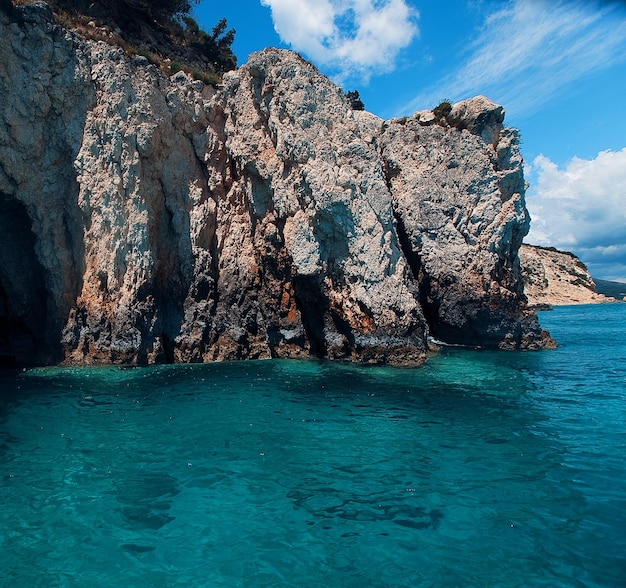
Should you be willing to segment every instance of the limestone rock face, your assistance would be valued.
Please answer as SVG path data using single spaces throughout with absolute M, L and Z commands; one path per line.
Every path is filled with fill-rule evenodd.
M 38 3 L 16 8 L 11 16 L 0 10 L 0 238 L 2 246 L 0 257 L 0 353 L 35 362 L 48 362 L 60 359 L 59 337 L 80 290 L 85 258 L 82 235 L 84 220 L 77 203 L 79 186 L 73 164 L 82 142 L 85 118 L 94 98 L 87 58 L 87 46 L 62 29 L 52 25 L 52 15 L 46 4 Z
M 234 286 L 234 298 L 242 296 L 241 287 L 233 277 L 246 275 L 256 310 L 262 300 L 264 332 L 270 332 L 278 353 L 295 345 L 328 357 L 376 358 L 382 356 L 412 359 L 424 349 L 425 321 L 419 304 L 418 293 L 398 242 L 391 203 L 377 147 L 377 135 L 356 119 L 341 91 L 301 58 L 282 51 L 269 50 L 252 56 L 247 66 L 226 76 L 224 86 L 226 148 L 233 165 L 234 181 L 222 214 L 232 216 L 232 207 L 242 207 L 235 224 L 223 234 L 220 270 Z M 223 311 L 233 317 L 230 299 Z
M 534 314 L 527 311 L 521 278 L 518 250 L 529 227 L 529 216 L 525 207 L 523 170 L 517 131 L 502 127 L 503 109 L 482 96 L 453 106 L 449 119 L 461 128 L 433 123 L 421 113 L 414 117 L 389 121 L 381 138 L 381 152 L 387 175 L 400 239 L 420 290 L 420 300 L 434 336 L 449 342 L 496 345 L 502 347 L 541 347 L 544 339 Z
M 523 296 L 517 252 L 528 225 L 516 132 L 502 127 L 503 110 L 482 97 L 453 107 L 456 128 L 412 119 L 386 123 L 369 113 L 352 111 L 341 90 L 295 53 L 271 49 L 255 54 L 245 66 L 226 75 L 218 91 L 179 73 L 167 79 L 157 68 L 104 43 L 90 42 L 54 24 L 46 4 L 36 2 L 0 16 L 0 355 L 20 362 L 133 363 L 314 356 L 367 362 L 420 363 L 426 355 L 429 334 L 456 342 L 514 347 L 541 347 L 546 341 Z
M 547 248 L 523 244 L 520 249 L 520 253 L 525 291 L 529 304 L 534 305 L 548 305 L 553 306 L 575 304 L 587 304 L 616 301 L 615 299 L 598 293 L 593 279 L 585 266 L 577 257 L 570 253 L 559 251 L 553 248 Z

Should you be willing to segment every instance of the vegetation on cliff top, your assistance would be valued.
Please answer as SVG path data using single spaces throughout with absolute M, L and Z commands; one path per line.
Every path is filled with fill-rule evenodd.
M 354 90 L 355 91 L 349 91 L 345 93 L 345 95 L 350 104 L 351 108 L 354 110 L 364 110 L 365 108 L 364 102 L 361 100 L 360 95 L 358 91 Z
M 104 41 L 121 47 L 131 54 L 143 56 L 151 63 L 157 65 L 168 75 L 183 70 L 206 83 L 217 84 L 223 73 L 236 68 L 237 60 L 231 48 L 237 31 L 228 28 L 227 19 L 221 19 L 209 33 L 201 30 L 198 24 L 190 15 L 192 8 L 199 0 L 47 0 L 60 24 L 75 30 L 87 38 Z M 16 4 L 27 3 L 23 0 L 15 0 Z

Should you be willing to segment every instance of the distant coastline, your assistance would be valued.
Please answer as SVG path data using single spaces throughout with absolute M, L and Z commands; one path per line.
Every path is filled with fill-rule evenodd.
M 604 280 L 594 280 L 584 263 L 572 253 L 558 250 L 554 248 L 523 244 L 520 250 L 520 258 L 524 282 L 524 291 L 531 307 L 545 307 L 578 304 L 591 304 L 623 301 L 626 296 L 626 284 Z
M 626 283 L 599 279 L 594 279 L 596 286 L 597 292 L 606 296 L 614 298 L 620 301 L 626 301 Z

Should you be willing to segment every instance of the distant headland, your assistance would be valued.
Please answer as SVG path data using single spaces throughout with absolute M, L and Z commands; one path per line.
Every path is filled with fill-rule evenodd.
M 540 306 L 552 306 L 576 304 L 589 304 L 622 301 L 626 298 L 626 284 L 602 280 L 594 280 L 585 265 L 572 253 L 560 251 L 552 247 L 542 247 L 523 244 L 520 250 L 525 292 L 530 304 Z

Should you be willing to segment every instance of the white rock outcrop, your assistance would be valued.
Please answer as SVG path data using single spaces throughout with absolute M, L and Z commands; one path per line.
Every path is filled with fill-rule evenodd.
M 369 362 L 420 363 L 426 356 L 428 335 L 459 342 L 515 348 L 543 347 L 551 341 L 526 307 L 517 252 L 528 227 L 517 132 L 503 127 L 503 109 L 482 97 L 455 105 L 447 120 L 425 122 L 428 116 L 385 122 L 368 113 L 352 111 L 342 91 L 302 58 L 290 52 L 272 48 L 253 55 L 245 66 L 226 75 L 219 91 L 179 73 L 167 79 L 156 67 L 102 42 L 87 41 L 55 24 L 46 4 L 36 3 L 0 13 L 0 231 L 4 252 L 0 261 L 0 354 L 21 361 L 112 362 L 203 361 L 244 358 L 316 356 Z

